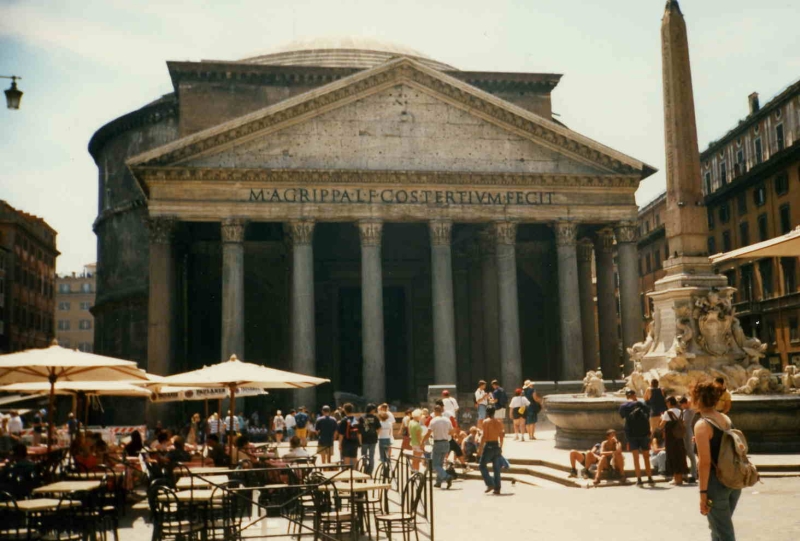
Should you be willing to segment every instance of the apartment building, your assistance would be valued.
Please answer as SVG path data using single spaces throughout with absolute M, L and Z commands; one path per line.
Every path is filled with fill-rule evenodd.
M 90 310 L 94 306 L 96 290 L 96 264 L 84 266 L 83 272 L 57 277 L 56 310 L 56 336 L 61 346 L 80 350 L 86 352 L 94 352 L 94 319 Z

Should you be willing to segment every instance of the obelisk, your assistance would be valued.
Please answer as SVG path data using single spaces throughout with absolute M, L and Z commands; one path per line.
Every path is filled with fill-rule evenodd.
M 685 21 L 677 0 L 668 0 L 661 27 L 664 112 L 667 186 L 666 197 L 666 235 L 671 255 L 686 256 L 707 256 L 708 227 L 701 186 L 701 176 L 687 31 Z
M 707 243 L 709 232 L 701 185 L 700 164 L 686 24 L 677 0 L 668 0 L 661 25 L 667 190 L 665 226 L 670 257 L 664 261 L 665 276 L 655 283 L 655 290 L 649 294 L 654 304 L 653 342 L 642 362 L 643 369 L 666 369 L 670 361 L 682 353 L 676 353 L 676 336 L 682 336 L 686 327 L 695 325 L 689 316 L 697 299 L 706 295 L 713 288 L 719 289 L 721 295 L 726 296 L 730 290 L 725 277 L 714 273 L 708 256 Z

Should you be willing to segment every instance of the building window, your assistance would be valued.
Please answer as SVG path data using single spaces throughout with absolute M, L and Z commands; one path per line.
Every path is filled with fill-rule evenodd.
M 776 331 L 774 322 L 770 320 L 771 321 L 767 321 L 767 327 L 768 339 L 769 343 L 774 344 L 776 343 Z
M 784 128 L 782 124 L 779 124 L 776 128 L 776 136 L 777 150 L 780 151 L 784 149 L 785 145 L 784 132 Z
M 710 172 L 706 172 L 704 176 L 704 183 L 706 194 L 710 194 L 712 190 L 711 187 L 711 174 Z
M 660 216 L 661 215 L 657 214 L 655 216 L 655 224 L 657 228 L 660 224 Z
M 738 212 L 740 216 L 746 214 L 747 208 L 746 194 L 747 193 L 743 192 L 737 195 L 737 204 Z
M 724 273 L 727 279 L 728 286 L 735 288 L 736 286 L 736 275 L 735 270 L 731 270 Z
M 791 230 L 791 220 L 790 205 L 787 203 L 779 207 L 780 219 L 781 234 L 788 234 Z
M 648 274 L 652 272 L 651 261 L 651 257 L 648 253 L 645 257 L 646 273 Z
M 721 184 L 723 185 L 727 184 L 727 172 L 726 161 L 725 163 L 724 161 L 720 163 L 720 172 L 719 170 Z
M 709 229 L 713 229 L 715 225 L 714 220 L 714 215 L 713 210 L 709 208 L 707 213 L 708 217 L 708 225 Z
M 87 283 L 83 283 L 82 285 L 81 283 L 81 292 L 83 292 L 87 293 L 92 291 L 92 289 L 91 284 Z
M 766 191 L 764 186 L 765 185 L 761 184 L 755 188 L 753 193 L 754 203 L 758 206 L 763 206 L 766 201 Z
M 747 301 L 751 300 L 753 297 L 753 269 L 752 265 L 744 265 L 740 268 L 741 276 L 741 282 L 742 286 L 740 290 L 742 300 Z
M 80 320 L 79 325 L 79 329 L 82 330 L 90 330 L 92 327 L 92 321 L 90 320 Z
M 722 223 L 728 223 L 730 219 L 730 208 L 728 203 L 723 203 L 719 208 L 719 218 Z
M 644 275 L 643 270 L 642 259 L 643 258 L 639 257 L 638 262 L 638 266 L 639 276 L 643 276 Z
M 767 216 L 764 212 L 758 216 L 757 222 L 758 222 L 759 241 L 764 241 L 768 239 L 768 229 Z
M 772 298 L 774 291 L 773 285 L 772 264 L 772 260 L 770 259 L 760 260 L 758 264 L 761 276 L 762 286 L 762 299 L 767 299 Z
M 708 239 L 708 253 L 711 255 L 716 254 L 717 252 L 716 248 L 715 237 L 711 236 Z
M 755 139 L 754 143 L 755 153 L 755 163 L 758 164 L 762 163 L 763 159 L 762 144 L 760 137 Z
M 58 320 L 58 330 L 65 331 L 69 331 L 70 329 L 70 321 L 68 320 Z
M 70 348 L 71 345 L 70 340 L 66 339 L 62 339 L 60 340 L 59 341 L 59 345 L 60 345 L 64 348 Z
M 781 264 L 783 269 L 784 281 L 784 295 L 788 295 L 796 292 L 797 287 L 796 278 L 796 258 L 792 257 L 781 258 Z
M 744 174 L 746 166 L 745 161 L 744 153 L 743 149 L 739 149 L 736 154 L 736 158 L 735 173 L 738 175 Z
M 91 353 L 93 348 L 92 349 L 92 344 L 87 342 L 83 342 L 79 343 L 78 348 L 81 352 Z
M 800 332 L 798 332 L 798 319 L 795 315 L 795 317 L 789 317 L 789 330 L 790 342 L 795 343 L 800 341 Z
M 70 293 L 70 285 L 67 283 L 63 283 L 58 285 L 58 292 L 61 293 Z
M 786 172 L 782 172 L 775 177 L 775 191 L 777 195 L 782 195 L 788 193 L 788 175 Z
M 746 246 L 750 244 L 749 229 L 749 222 L 743 222 L 739 224 L 740 242 L 740 246 Z
M 92 306 L 91 302 L 85 302 L 87 301 L 83 302 L 80 302 L 80 309 L 86 311 L 90 310 L 91 306 Z
M 657 270 L 661 268 L 661 254 L 660 252 L 657 248 L 654 252 L 655 268 Z
M 722 236 L 723 252 L 728 252 L 732 249 L 730 232 L 731 231 L 727 230 L 722 233 Z
M 70 309 L 70 302 L 59 302 L 58 305 L 58 310 L 61 311 L 69 311 Z

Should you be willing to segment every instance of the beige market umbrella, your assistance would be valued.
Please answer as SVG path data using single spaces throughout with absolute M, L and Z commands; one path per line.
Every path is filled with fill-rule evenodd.
M 765 241 L 750 245 L 731 251 L 710 256 L 711 261 L 715 265 L 734 259 L 757 259 L 771 257 L 796 257 L 800 256 L 800 225 L 798 227 L 786 234 Z
M 214 388 L 227 388 L 230 393 L 231 403 L 235 399 L 237 387 L 257 387 L 263 389 L 297 389 L 313 387 L 325 383 L 329 383 L 328 379 L 321 378 L 279 370 L 260 365 L 240 361 L 236 355 L 232 355 L 229 360 L 219 364 L 180 374 L 163 377 L 160 381 L 161 385 Z M 231 407 L 230 426 L 233 427 L 233 409 Z M 232 438 L 229 440 L 229 451 L 232 457 Z
M 53 426 L 54 404 L 57 381 L 147 381 L 147 374 L 136 366 L 135 362 L 122 360 L 60 347 L 55 339 L 50 347 L 41 349 L 32 349 L 0 356 L 0 385 L 6 384 L 46 382 L 49 386 L 49 409 L 48 452 L 52 444 L 51 430 Z

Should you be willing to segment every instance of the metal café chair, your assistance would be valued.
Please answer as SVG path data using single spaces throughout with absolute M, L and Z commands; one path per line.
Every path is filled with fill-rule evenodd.
M 0 538 L 4 541 L 34 541 L 41 538 L 40 532 L 32 525 L 28 515 L 19 509 L 16 498 L 10 492 L 0 491 Z
M 410 541 L 412 531 L 417 541 L 419 541 L 417 522 L 417 511 L 425 486 L 425 476 L 418 472 L 411 475 L 406 482 L 401 495 L 401 506 L 398 512 L 379 514 L 375 516 L 377 536 L 379 540 L 381 531 L 385 533 L 390 541 L 394 532 L 401 533 L 404 541 Z

